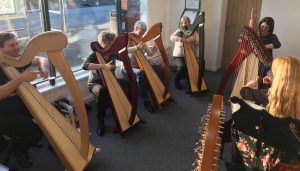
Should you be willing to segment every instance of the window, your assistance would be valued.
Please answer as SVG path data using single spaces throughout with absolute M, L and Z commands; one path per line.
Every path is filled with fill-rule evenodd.
M 59 30 L 65 32 L 68 38 L 68 45 L 64 50 L 65 55 L 73 71 L 79 69 L 83 60 L 90 52 L 90 42 L 95 41 L 99 32 L 110 30 L 110 13 L 112 10 L 116 10 L 115 0 L 48 0 L 49 15 L 51 30 Z M 16 1 L 12 0 L 4 1 L 7 4 L 1 4 L 0 9 L 0 31 L 9 32 L 14 33 L 18 38 L 21 49 L 22 50 L 28 41 L 35 35 L 44 31 L 44 25 L 43 16 L 41 8 L 41 0 L 20 0 Z M 45 56 L 42 53 L 41 56 Z
M 122 22 L 121 26 L 123 31 L 132 31 L 134 23 L 141 18 L 142 14 L 143 21 L 147 22 L 145 16 L 148 14 L 145 14 L 148 0 L 47 0 L 6 0 L 4 4 L 0 6 L 0 31 L 11 32 L 17 36 L 22 51 L 28 41 L 34 36 L 50 28 L 44 29 L 45 23 L 50 23 L 51 30 L 56 30 L 63 31 L 68 36 L 68 44 L 64 51 L 64 53 L 73 71 L 79 70 L 83 61 L 91 51 L 90 46 L 90 42 L 95 41 L 99 32 L 104 31 L 109 31 L 117 33 L 117 26 L 116 3 L 120 2 L 122 10 L 121 20 Z M 44 12 L 43 13 L 42 2 L 46 2 L 48 5 L 48 11 Z M 45 17 L 43 16 L 49 16 L 49 20 L 43 21 Z M 37 54 L 41 56 L 45 56 L 45 54 Z
M 71 0 L 64 1 L 62 0 L 49 0 L 49 16 L 50 20 L 51 30 L 59 30 L 65 32 L 68 38 L 68 44 L 64 51 L 66 57 L 70 66 L 72 67 L 73 71 L 80 69 L 81 64 L 91 51 L 90 47 L 90 43 L 96 40 L 98 34 L 102 31 L 110 31 L 110 11 L 115 10 L 116 6 L 114 0 Z

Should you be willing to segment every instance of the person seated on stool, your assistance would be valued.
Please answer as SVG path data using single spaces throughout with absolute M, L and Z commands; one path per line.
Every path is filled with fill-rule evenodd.
M 264 82 L 268 81 L 271 85 L 267 92 L 267 100 L 268 100 L 266 108 L 269 113 L 273 116 L 279 118 L 290 118 L 295 120 L 300 121 L 300 61 L 294 57 L 286 56 L 281 56 L 275 58 L 272 64 L 272 73 L 270 76 L 263 78 Z M 289 162 L 287 163 L 299 162 L 300 160 L 299 156 L 295 158 L 289 154 L 285 153 L 281 153 L 275 148 L 267 145 L 263 143 L 260 155 L 257 157 L 255 154 L 257 143 L 256 139 L 247 135 L 242 132 L 238 131 L 239 138 L 237 138 L 235 143 L 237 147 L 245 167 L 248 169 L 268 170 L 274 168 L 280 161 Z M 248 91 L 252 91 L 253 93 L 248 93 L 251 94 L 258 92 L 258 80 L 254 80 L 247 83 Z M 283 141 L 286 141 L 288 146 L 289 139 Z M 295 129 L 299 131 L 300 127 Z
M 144 102 L 145 107 L 148 112 L 153 113 L 157 111 L 151 102 L 149 98 L 146 82 L 146 78 L 144 71 L 140 70 L 135 59 L 134 54 L 136 52 L 139 50 L 144 54 L 145 52 L 148 56 L 152 56 L 155 51 L 157 51 L 157 47 L 151 48 L 150 49 L 148 45 L 143 43 L 139 43 L 138 45 L 132 47 L 128 47 L 128 51 L 130 60 L 131 60 L 131 64 L 134 74 L 135 75 L 139 91 L 139 93 Z M 144 35 L 147 29 L 147 27 L 145 23 L 141 21 L 137 21 L 134 26 L 134 31 L 132 32 L 140 38 Z M 161 67 L 156 65 L 153 62 L 152 65 L 151 65 L 160 78 L 161 79 L 163 78 L 162 74 L 163 72 Z
M 104 87 L 102 81 L 99 71 L 99 70 L 103 70 L 103 69 L 111 71 L 115 69 L 114 61 L 117 59 L 117 55 L 104 56 L 104 60 L 109 62 L 105 64 L 99 64 L 97 57 L 95 52 L 91 52 L 82 65 L 82 69 L 86 70 L 90 70 L 90 72 L 88 80 L 88 87 L 89 91 L 97 97 L 97 122 L 98 120 L 97 128 L 96 132 L 98 136 L 103 136 L 104 134 L 104 120 L 106 107 L 110 106 L 109 105 L 109 96 L 107 88 Z M 115 34 L 107 32 L 101 32 L 98 36 L 98 42 L 104 49 L 110 47 L 110 46 L 116 37 Z
M 153 56 L 158 50 L 157 46 L 150 47 L 148 44 L 149 43 L 144 43 L 140 42 L 138 45 L 130 47 L 128 47 L 129 56 L 130 58 L 132 67 L 137 68 L 138 68 L 138 65 L 133 54 L 138 51 L 141 51 L 142 54 L 145 55 L 145 56 L 149 63 L 156 73 L 162 82 L 163 80 L 164 82 L 164 73 L 163 64 L 160 63 L 163 61 L 159 61 L 159 57 L 161 60 L 161 56 L 156 58 L 157 57 L 153 58 Z M 132 33 L 137 37 L 140 39 L 141 39 L 147 30 L 147 26 L 145 22 L 141 21 L 137 21 L 134 25 L 134 29 Z
M 34 57 L 31 63 L 21 68 L 16 68 L 22 73 L 14 79 L 9 81 L 1 68 L 0 71 L 0 106 L 1 110 L 0 119 L 0 144 L 5 144 L 6 141 L 4 140 L 2 135 L 6 135 L 15 139 L 15 142 L 13 144 L 13 153 L 19 165 L 26 168 L 30 167 L 33 163 L 29 157 L 28 152 L 29 148 L 36 144 L 40 141 L 42 137 L 42 133 L 39 127 L 33 122 L 31 114 L 23 102 L 20 98 L 15 92 L 20 85 L 24 82 L 30 82 L 37 78 L 38 73 L 44 78 L 48 77 L 48 72 L 45 65 L 47 60 L 46 58 L 38 57 Z M 14 34 L 8 33 L 0 33 L 0 52 L 11 56 L 16 58 L 20 56 L 19 53 L 19 48 L 17 40 Z M 39 72 L 29 70 L 30 65 L 38 66 Z

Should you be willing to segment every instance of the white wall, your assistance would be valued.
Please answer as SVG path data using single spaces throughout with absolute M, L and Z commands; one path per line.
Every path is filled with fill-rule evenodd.
M 206 67 L 207 69 L 215 71 L 220 68 L 222 56 L 224 35 L 225 21 L 226 17 L 227 5 L 227 0 L 201 0 L 201 11 L 206 12 L 205 35 L 205 53 Z M 150 26 L 156 22 L 163 22 L 163 41 L 166 46 L 170 46 L 172 51 L 174 43 L 169 40 L 169 36 L 178 28 L 178 23 L 182 13 L 184 9 L 185 1 L 183 0 L 148 0 L 148 25 Z
M 227 8 L 227 0 L 202 0 L 201 3 L 201 11 L 203 11 L 206 13 L 205 34 L 205 51 L 206 69 L 214 71 L 218 70 L 221 66 L 222 58 L 223 47 L 225 28 L 225 24 Z
M 273 17 L 275 21 L 274 33 L 277 35 L 282 45 L 281 48 L 273 51 L 275 57 L 279 55 L 289 55 L 296 56 L 299 60 L 300 58 L 300 9 L 299 11 L 300 4 L 300 0 L 263 0 L 262 3 L 261 18 L 267 16 Z
M 299 20 L 300 16 L 300 0 L 263 0 L 262 5 L 261 16 L 272 16 L 275 21 L 275 28 L 274 32 L 278 37 L 282 44 L 282 48 L 274 50 L 274 56 L 280 55 L 290 55 L 295 56 L 300 59 L 300 34 L 300 24 Z M 222 56 L 224 37 L 227 8 L 228 0 L 201 0 L 201 11 L 206 11 L 205 38 L 205 52 L 206 68 L 215 71 L 221 67 Z M 178 26 L 179 19 L 184 9 L 185 0 L 148 0 L 149 7 L 147 12 L 149 17 L 148 24 L 149 26 L 157 22 L 163 22 L 163 41 L 166 46 L 170 46 L 172 51 L 174 43 L 169 40 L 169 36 Z

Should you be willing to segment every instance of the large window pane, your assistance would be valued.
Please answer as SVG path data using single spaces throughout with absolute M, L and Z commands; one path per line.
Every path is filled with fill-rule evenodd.
M 16 35 L 19 41 L 19 44 L 22 50 L 30 38 L 31 37 L 43 31 L 42 26 L 40 6 L 39 0 L 26 0 L 28 1 L 20 0 L 17 1 L 11 0 L 7 1 L 1 1 L 0 12 L 0 31 L 5 32 L 10 32 Z
M 51 30 L 60 30 L 66 33 L 68 37 L 68 45 L 64 52 L 65 52 L 66 57 L 73 70 L 79 69 L 83 61 L 91 51 L 90 47 L 90 43 L 96 40 L 97 35 L 102 31 L 110 31 L 110 11 L 115 10 L 116 6 L 114 0 L 72 0 L 49 0 L 49 10 Z
M 140 1 L 138 0 L 121 0 L 121 21 L 122 19 L 121 30 L 123 32 L 132 32 L 134 28 L 134 25 L 136 21 L 140 20 L 140 14 L 141 16 L 140 7 Z

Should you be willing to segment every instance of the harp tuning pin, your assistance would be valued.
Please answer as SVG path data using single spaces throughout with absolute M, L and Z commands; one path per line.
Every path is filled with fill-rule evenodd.
M 220 116 L 222 117 L 226 117 L 225 113 L 221 113 Z

